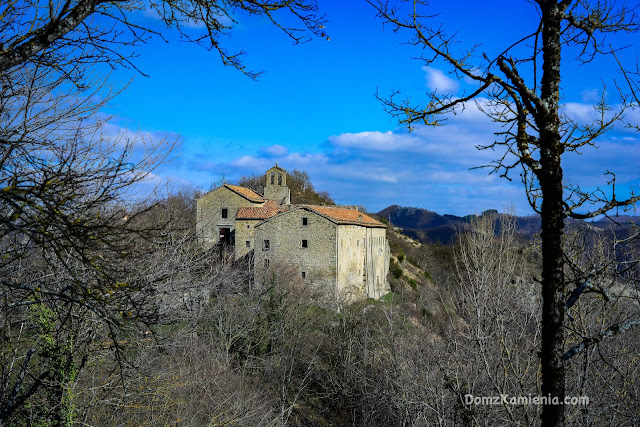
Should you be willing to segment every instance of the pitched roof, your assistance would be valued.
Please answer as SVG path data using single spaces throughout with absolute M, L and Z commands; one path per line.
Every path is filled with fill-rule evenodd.
M 224 184 L 224 186 L 232 191 L 245 198 L 252 202 L 260 203 L 265 202 L 265 199 L 260 195 L 254 191 L 248 188 L 229 184 Z
M 274 166 L 268 170 L 277 169 L 281 171 L 286 173 L 287 171 L 283 168 L 279 166 L 278 165 L 276 162 L 275 166 Z
M 265 206 L 259 207 L 239 207 L 236 214 L 236 220 L 245 219 L 265 219 L 270 218 L 284 211 L 288 210 L 289 206 L 269 206 L 268 207 L 266 203 Z
M 329 206 L 307 205 L 300 205 L 301 207 L 306 208 L 328 218 L 339 224 L 347 224 L 364 226 L 369 227 L 375 227 L 386 228 L 386 225 L 357 210 L 345 208 Z
M 367 227 L 386 228 L 386 225 L 357 210 L 330 206 L 304 205 L 296 205 L 269 207 L 255 207 L 239 208 L 235 219 L 263 219 L 267 220 L 277 215 L 296 208 L 305 209 L 316 213 L 339 225 L 357 225 Z

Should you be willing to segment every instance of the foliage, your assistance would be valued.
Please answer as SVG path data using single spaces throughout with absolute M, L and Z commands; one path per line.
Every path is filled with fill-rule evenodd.
M 310 180 L 309 175 L 304 171 L 295 170 L 287 174 L 287 185 L 291 193 L 291 203 L 296 204 L 325 205 L 335 205 L 335 203 L 327 192 L 317 192 Z M 262 195 L 265 183 L 265 175 L 252 175 L 243 177 L 238 180 L 238 185 L 250 188 Z
M 121 352 L 117 344 L 120 330 L 136 323 L 145 324 L 155 319 L 155 308 L 151 300 L 153 280 L 144 275 L 143 257 L 165 224 L 145 222 L 143 217 L 155 205 L 136 190 L 166 154 L 160 151 L 161 146 L 147 146 L 147 155 L 134 155 L 137 141 L 123 138 L 110 139 L 100 134 L 102 123 L 97 114 L 103 103 L 94 104 L 90 98 L 99 91 L 88 94 L 66 86 L 64 77 L 49 69 L 27 63 L 2 74 L 3 84 L 0 93 L 0 144 L 0 310 L 2 317 L 0 324 L 0 357 L 4 361 L 0 391 L 0 423 L 14 417 L 61 420 L 67 416 L 62 409 L 68 402 L 65 390 L 94 344 L 94 340 L 112 340 L 115 353 Z M 42 333 L 31 334 L 31 307 L 37 307 L 48 314 L 39 322 L 51 339 L 44 340 Z M 139 205 L 130 205 L 129 200 L 137 194 Z M 21 411 L 22 404 L 32 408 L 28 415 Z
M 395 260 L 391 259 L 389 269 L 390 271 L 396 279 L 400 279 L 403 275 L 404 274 L 402 268 Z

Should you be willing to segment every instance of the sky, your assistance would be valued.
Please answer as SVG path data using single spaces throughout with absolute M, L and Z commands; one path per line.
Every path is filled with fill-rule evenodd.
M 243 61 L 251 70 L 264 72 L 255 82 L 236 70 L 223 66 L 217 53 L 179 40 L 169 31 L 138 48 L 134 63 L 147 77 L 128 69 L 117 69 L 107 78 L 117 88 L 125 88 L 105 112 L 113 117 L 108 126 L 117 131 L 140 132 L 141 140 L 178 142 L 168 161 L 153 172 L 156 180 L 170 183 L 173 188 L 192 186 L 206 191 L 223 177 L 232 181 L 247 175 L 262 174 L 276 162 L 286 170 L 306 170 L 317 190 L 328 191 L 338 204 L 363 205 L 372 213 L 393 204 L 423 208 L 443 214 L 465 215 L 491 209 L 503 210 L 513 206 L 519 215 L 532 215 L 517 170 L 510 181 L 477 167 L 489 164 L 503 153 L 475 148 L 493 142 L 500 128 L 485 117 L 474 103 L 439 127 L 417 126 L 410 132 L 385 111 L 375 94 L 385 97 L 396 90 L 418 102 L 434 88 L 457 97 L 469 84 L 455 79 L 440 62 L 428 65 L 415 58 L 423 52 L 407 43 L 409 35 L 383 26 L 372 7 L 363 0 L 317 0 L 326 18 L 327 37 L 296 45 L 264 19 L 240 15 L 229 39 L 223 41 L 230 50 L 246 50 Z M 464 1 L 432 1 L 433 22 L 442 25 L 450 35 L 457 32 L 460 50 L 479 43 L 491 56 L 537 28 L 537 11 L 531 3 L 523 0 L 490 2 Z M 597 141 L 598 149 L 587 147 L 581 153 L 564 156 L 567 183 L 579 183 L 590 189 L 607 184 L 606 170 L 616 171 L 618 195 L 640 187 L 640 133 L 619 126 Z M 563 62 L 562 108 L 584 123 L 595 116 L 592 105 L 603 93 L 614 106 L 618 101 L 603 84 L 612 76 L 622 80 L 610 58 L 581 66 L 575 59 Z M 637 33 L 609 39 L 614 45 L 631 46 L 619 52 L 620 60 L 633 64 L 640 50 L 631 44 L 640 39 Z M 161 25 L 153 13 L 141 11 L 134 17 L 137 23 L 161 29 Z M 640 124 L 640 112 L 631 112 L 628 120 Z

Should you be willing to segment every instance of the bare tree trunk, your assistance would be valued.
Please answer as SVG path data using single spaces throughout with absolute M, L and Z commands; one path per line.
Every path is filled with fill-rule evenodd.
M 540 156 L 541 170 L 539 177 L 543 200 L 541 208 L 542 230 L 541 229 L 543 262 L 542 281 L 542 333 L 541 354 L 542 394 L 559 400 L 559 404 L 555 405 L 547 401 L 542 410 L 542 424 L 546 426 L 564 425 L 564 409 L 562 403 L 565 396 L 564 368 L 562 359 L 564 335 L 563 324 L 564 320 L 563 299 L 564 284 L 562 238 L 564 233 L 563 184 L 563 174 L 561 163 L 563 148 L 559 131 L 560 123 L 558 111 L 560 75 L 561 45 L 560 34 L 561 29 L 562 11 L 557 2 L 553 1 L 542 6 L 543 35 L 543 73 L 541 85 L 541 97 L 545 108 L 539 114 L 541 152 Z

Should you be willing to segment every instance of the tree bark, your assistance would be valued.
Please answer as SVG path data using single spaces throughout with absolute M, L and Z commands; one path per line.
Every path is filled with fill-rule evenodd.
M 106 0 L 83 0 L 70 10 L 67 15 L 51 21 L 41 28 L 33 31 L 25 41 L 14 47 L 0 52 L 0 73 L 20 64 L 37 55 L 74 30 L 89 16 L 94 12 L 97 5 L 104 2 Z
M 560 120 L 558 112 L 560 75 L 561 43 L 560 37 L 562 17 L 562 9 L 555 0 L 542 5 L 543 33 L 543 75 L 541 85 L 541 94 L 544 110 L 540 115 L 539 123 L 541 152 L 540 156 L 541 170 L 538 176 L 543 199 L 541 209 L 542 229 L 541 233 L 543 265 L 542 278 L 542 334 L 541 353 L 542 395 L 557 399 L 557 405 L 547 401 L 542 410 L 541 418 L 543 426 L 553 426 L 564 425 L 565 421 L 563 401 L 565 396 L 564 366 L 562 361 L 564 337 L 563 323 L 564 319 L 563 299 L 564 293 L 564 281 L 562 247 L 562 239 L 564 231 L 563 186 L 563 173 L 561 163 L 562 147 L 560 133 Z

